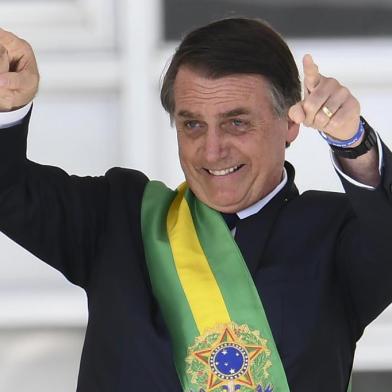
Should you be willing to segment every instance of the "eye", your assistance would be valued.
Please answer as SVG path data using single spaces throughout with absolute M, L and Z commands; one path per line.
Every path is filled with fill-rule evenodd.
M 206 128 L 206 123 L 202 121 L 196 120 L 185 120 L 180 127 L 184 134 L 186 134 L 189 136 L 193 137 L 197 137 L 201 135 L 205 132 Z
M 235 132 L 242 132 L 246 131 L 249 127 L 249 121 L 239 118 L 232 118 L 234 119 L 230 119 L 226 125 L 228 131 Z
M 192 130 L 198 129 L 201 128 L 202 124 L 199 121 L 195 120 L 188 120 L 190 121 L 186 121 L 185 124 L 184 124 L 187 129 Z
M 232 122 L 233 125 L 237 127 L 240 127 L 244 125 L 244 121 L 240 119 L 233 119 Z

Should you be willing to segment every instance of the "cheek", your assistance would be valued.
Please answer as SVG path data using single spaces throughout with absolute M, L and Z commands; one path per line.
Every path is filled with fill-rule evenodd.
M 178 151 L 179 157 L 181 161 L 186 159 L 187 155 L 187 146 L 183 136 L 182 136 L 179 134 L 177 134 Z
M 177 137 L 178 143 L 178 149 L 180 160 L 184 162 L 185 163 L 196 162 L 197 160 L 199 148 L 198 145 L 197 140 L 191 140 L 183 136 L 179 136 Z
M 195 152 L 193 146 L 186 143 L 181 143 L 178 147 L 180 165 L 185 175 L 189 175 L 191 171 L 194 166 L 196 166 Z
M 275 137 L 274 135 L 269 137 L 264 137 L 254 141 L 245 152 L 248 156 L 252 163 L 253 170 L 258 171 L 263 171 L 266 167 L 273 166 L 278 162 L 284 159 L 285 145 L 285 141 Z

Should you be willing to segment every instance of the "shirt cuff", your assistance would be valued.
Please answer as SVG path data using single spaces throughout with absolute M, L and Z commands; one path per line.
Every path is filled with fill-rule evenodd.
M 352 178 L 343 172 L 342 168 L 341 167 L 332 150 L 330 150 L 330 154 L 333 165 L 336 171 L 344 178 L 349 182 L 359 187 L 365 188 L 366 189 L 373 190 L 376 188 L 375 187 L 364 184 Z M 383 164 L 383 152 L 381 142 L 381 140 L 377 132 L 375 132 L 376 134 L 379 160 L 378 169 L 381 176 L 381 172 Z
M 0 112 L 0 129 L 2 129 L 9 128 L 13 126 L 18 125 L 22 122 L 24 118 L 28 113 L 32 105 L 32 101 L 30 103 L 23 107 L 19 109 L 13 111 L 7 112 Z

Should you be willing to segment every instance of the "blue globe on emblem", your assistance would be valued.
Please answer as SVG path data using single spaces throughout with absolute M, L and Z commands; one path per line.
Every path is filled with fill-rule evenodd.
M 213 373 L 220 378 L 226 380 L 233 380 L 238 378 L 246 372 L 248 368 L 248 353 L 243 347 L 235 343 L 222 343 L 212 351 L 210 358 L 210 366 Z

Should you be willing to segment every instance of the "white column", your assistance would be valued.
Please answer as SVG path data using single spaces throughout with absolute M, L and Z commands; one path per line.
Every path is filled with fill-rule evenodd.
M 122 145 L 121 150 L 121 161 L 124 166 L 139 169 L 151 176 L 157 173 L 159 148 L 159 125 L 155 115 L 154 104 L 158 96 L 158 81 L 154 76 L 154 69 L 153 58 L 161 39 L 161 15 L 160 0 L 144 0 L 140 1 L 128 0 L 121 0 L 120 14 L 119 18 L 120 45 L 123 49 L 122 67 L 121 134 Z

